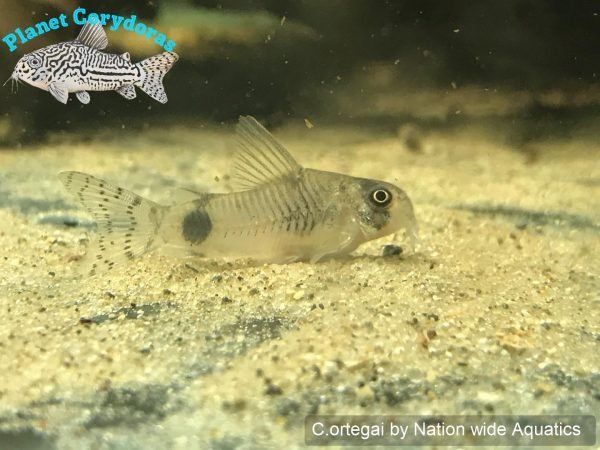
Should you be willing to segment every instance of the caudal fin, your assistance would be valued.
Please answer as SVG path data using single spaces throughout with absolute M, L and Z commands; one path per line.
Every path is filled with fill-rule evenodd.
M 168 101 L 167 95 L 164 89 L 162 82 L 165 75 L 179 58 L 177 53 L 167 52 L 162 53 L 148 58 L 135 65 L 140 68 L 142 73 L 141 78 L 136 84 L 141 89 L 152 98 L 164 104 Z
M 134 193 L 87 174 L 79 172 L 60 172 L 59 178 L 70 192 L 76 196 L 89 213 L 93 215 L 97 224 L 99 236 L 95 246 L 89 248 L 82 265 L 83 270 L 91 275 L 113 269 L 115 265 L 130 260 L 147 252 L 156 247 L 155 241 L 162 219 L 167 208 L 145 199 Z

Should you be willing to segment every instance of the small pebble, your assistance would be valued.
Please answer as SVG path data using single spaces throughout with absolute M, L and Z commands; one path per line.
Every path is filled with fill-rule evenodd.
M 227 411 L 231 411 L 236 412 L 243 411 L 247 406 L 247 402 L 245 399 L 241 398 L 235 398 L 231 400 L 224 400 L 222 404 L 223 409 Z
M 283 393 L 283 390 L 278 386 L 274 384 L 270 383 L 269 383 L 264 393 L 271 396 L 280 395 Z
M 358 401 L 361 406 L 366 406 L 374 401 L 375 393 L 369 385 L 365 384 L 357 389 L 356 393 Z
M 323 367 L 322 371 L 323 377 L 324 375 L 327 379 L 331 379 L 334 377 L 339 373 L 339 369 L 337 363 L 333 361 L 326 361 Z
M 278 415 L 285 417 L 292 415 L 300 411 L 301 407 L 301 403 L 294 399 L 290 398 L 284 398 L 278 403 L 276 410 Z
M 396 245 L 390 244 L 389 244 L 384 246 L 382 253 L 383 258 L 384 257 L 388 257 L 402 255 L 403 251 L 402 247 Z
M 153 345 L 151 344 L 149 344 L 144 346 L 138 351 L 143 354 L 148 354 L 152 351 L 153 347 Z

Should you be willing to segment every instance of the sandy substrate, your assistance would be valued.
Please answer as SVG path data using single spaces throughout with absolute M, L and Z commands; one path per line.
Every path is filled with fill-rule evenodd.
M 109 275 L 80 279 L 75 274 L 76 260 L 93 234 L 92 223 L 55 177 L 60 170 L 80 170 L 98 175 L 157 201 L 169 202 L 169 192 L 176 186 L 228 190 L 227 172 L 233 146 L 232 129 L 225 127 L 149 131 L 117 142 L 103 135 L 87 143 L 67 143 L 0 152 L 0 354 L 0 441 L 4 448 L 116 449 L 169 448 L 295 448 L 304 446 L 304 418 L 308 413 L 337 414 L 597 414 L 600 409 L 600 155 L 599 145 L 583 140 L 539 142 L 535 162 L 492 135 L 466 129 L 461 133 L 423 133 L 420 152 L 410 151 L 397 136 L 323 126 L 287 127 L 275 132 L 305 166 L 391 181 L 405 189 L 413 200 L 420 228 L 420 245 L 411 253 L 400 235 L 365 244 L 347 259 L 308 264 L 254 266 L 207 260 L 183 261 L 152 254 Z M 382 246 L 392 242 L 406 249 L 401 256 L 381 257 Z

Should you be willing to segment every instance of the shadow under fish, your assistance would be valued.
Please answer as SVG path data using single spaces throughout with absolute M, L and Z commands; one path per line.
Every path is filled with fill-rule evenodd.
M 101 24 L 92 24 L 86 23 L 75 40 L 47 46 L 23 56 L 17 63 L 9 80 L 16 82 L 22 81 L 51 93 L 60 102 L 66 105 L 69 93 L 74 93 L 81 103 L 87 104 L 91 101 L 88 91 L 115 91 L 130 101 L 136 97 L 136 86 L 154 99 L 164 104 L 168 100 L 163 84 L 163 78 L 178 59 L 178 54 L 170 52 L 164 52 L 137 63 L 132 63 L 128 52 L 118 55 L 101 52 L 108 46 L 108 38 Z

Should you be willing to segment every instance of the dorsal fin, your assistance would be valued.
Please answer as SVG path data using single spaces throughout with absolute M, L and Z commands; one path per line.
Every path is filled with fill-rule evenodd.
M 236 128 L 239 148 L 235 157 L 233 178 L 238 189 L 242 190 L 248 190 L 290 175 L 296 176 L 302 168 L 285 148 L 252 116 L 241 116 Z
M 102 50 L 107 47 L 108 43 L 108 39 L 106 34 L 103 28 L 99 23 L 95 24 L 90 24 L 88 21 L 82 28 L 76 40 L 81 43 L 95 49 Z

